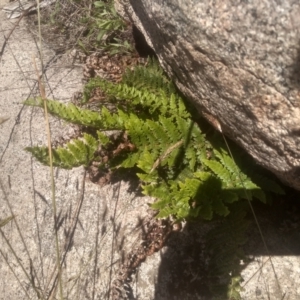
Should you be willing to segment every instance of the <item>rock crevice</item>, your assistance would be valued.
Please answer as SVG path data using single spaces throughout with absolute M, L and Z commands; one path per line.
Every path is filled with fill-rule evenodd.
M 116 4 L 117 10 L 137 26 L 157 55 L 162 65 L 180 89 L 195 105 L 201 114 L 210 115 L 221 127 L 223 132 L 238 143 L 262 165 L 276 174 L 279 178 L 293 187 L 300 190 L 300 180 L 298 176 L 300 168 L 300 24 L 299 20 L 300 4 L 297 0 L 276 1 L 272 0 L 235 1 L 157 0 L 117 0 Z

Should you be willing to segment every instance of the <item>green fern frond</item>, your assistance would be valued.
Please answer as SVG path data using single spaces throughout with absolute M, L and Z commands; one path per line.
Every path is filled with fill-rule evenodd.
M 89 81 L 84 90 L 84 104 L 89 99 L 92 91 L 96 88 L 100 88 L 107 96 L 118 100 L 120 105 L 126 105 L 130 107 L 138 105 L 148 109 L 153 118 L 155 112 L 158 115 L 173 116 L 171 117 L 177 116 L 185 118 L 189 118 L 190 116 L 186 109 L 183 99 L 175 92 L 175 89 L 172 85 L 161 72 L 153 74 L 150 69 L 143 67 L 137 67 L 139 76 L 138 76 L 132 71 L 128 71 L 125 79 L 121 83 L 115 84 L 99 78 L 94 78 Z M 153 84 L 153 78 L 155 78 L 155 86 L 154 90 L 149 87 Z M 132 78 L 131 77 L 133 73 L 137 77 Z M 144 84 L 138 84 L 142 82 Z
M 137 66 L 132 70 L 128 69 L 125 73 L 122 78 L 122 83 L 124 83 L 131 87 L 135 87 L 139 89 L 143 88 L 155 94 L 159 94 L 163 92 L 167 96 L 169 96 L 176 93 L 176 90 L 173 84 L 164 75 L 162 70 L 158 63 L 154 60 L 150 60 L 147 65 L 147 69 L 143 66 Z
M 196 152 L 194 148 L 192 147 L 188 147 L 186 150 L 185 156 L 186 158 L 187 163 L 188 161 L 189 167 L 193 172 L 195 169 L 196 163 L 197 161 Z
M 219 178 L 220 178 L 225 189 L 233 189 L 238 196 L 245 199 L 252 200 L 253 197 L 255 197 L 261 201 L 261 202 L 266 203 L 266 197 L 265 193 L 262 188 L 257 185 L 245 174 L 241 170 L 225 150 L 219 151 L 215 149 L 213 151 L 215 155 L 218 160 L 211 160 L 203 159 L 202 162 Z
M 66 145 L 53 150 L 54 162 L 56 166 L 70 168 L 81 164 L 87 166 L 94 158 L 94 154 L 99 144 L 108 148 L 113 145 L 109 137 L 101 131 L 115 129 L 125 131 L 129 141 L 134 147 L 134 151 L 116 151 L 108 165 L 112 168 L 116 167 L 131 168 L 135 167 L 139 169 L 138 175 L 143 185 L 144 193 L 159 199 L 152 207 L 160 210 L 159 216 L 164 217 L 171 214 L 180 219 L 200 217 L 204 219 L 211 219 L 214 215 L 227 216 L 230 210 L 229 206 L 240 198 L 247 198 L 251 200 L 254 196 L 265 203 L 266 197 L 263 191 L 240 166 L 236 164 L 218 138 L 210 144 L 188 111 L 183 100 L 177 92 L 174 86 L 165 76 L 159 65 L 151 61 L 147 67 L 139 66 L 133 70 L 128 70 L 123 77 L 122 82 L 116 84 L 99 78 L 94 78 L 85 86 L 84 97 L 88 99 L 93 89 L 100 88 L 117 107 L 113 113 L 103 106 L 99 112 L 79 108 L 72 104 L 65 105 L 56 101 L 47 100 L 47 105 L 49 112 L 67 121 L 79 124 L 97 129 L 97 139 L 87 135 Z M 48 163 L 47 149 L 27 148 L 44 163 Z M 43 106 L 42 98 L 25 102 L 29 105 Z M 271 190 L 270 184 L 266 181 L 264 186 Z M 273 191 L 281 192 L 280 188 L 274 187 Z
M 238 200 L 238 198 L 236 194 L 230 191 L 222 190 L 220 182 L 210 172 L 197 172 L 191 178 L 187 178 L 183 181 L 180 182 L 176 181 L 172 181 L 172 187 L 166 193 L 166 187 L 163 188 L 164 195 L 163 200 L 158 201 L 153 204 L 152 207 L 160 211 L 160 216 L 164 216 L 166 211 L 173 211 L 173 214 L 176 218 L 181 219 L 188 217 L 197 217 L 201 216 L 201 218 L 208 220 L 212 219 L 214 213 L 223 216 L 229 215 L 229 210 L 225 203 L 231 203 Z M 148 194 L 157 196 L 157 186 L 153 187 L 144 186 L 144 190 Z M 190 203 L 193 203 L 191 207 Z
M 243 289 L 241 286 L 242 278 L 241 276 L 234 276 L 236 277 L 232 277 L 230 282 L 227 288 L 227 295 L 228 299 L 233 300 L 240 300 L 242 299 L 240 293 Z
M 151 153 L 146 149 L 141 153 L 143 154 L 139 157 L 139 161 L 137 162 L 137 166 L 143 171 L 147 174 L 151 173 L 152 166 L 154 165 L 155 159 Z
M 49 165 L 50 162 L 49 161 L 48 148 L 46 147 L 42 147 L 37 146 L 33 147 L 26 147 L 25 149 L 26 151 L 31 153 L 37 160 L 43 164 L 48 165 Z
M 93 159 L 94 154 L 98 147 L 100 143 L 92 136 L 84 133 L 83 138 L 79 139 L 73 139 L 71 142 L 67 143 L 65 147 L 59 147 L 55 149 L 52 149 L 53 159 L 53 165 L 59 167 L 67 169 L 83 165 L 88 166 Z M 28 147 L 24 149 L 29 152 L 39 161 L 44 164 L 49 165 L 49 155 L 47 147 Z
M 84 102 L 88 100 L 94 89 L 101 89 L 107 97 L 107 101 L 114 104 L 113 112 L 104 106 L 98 112 L 80 108 L 72 104 L 63 104 L 56 101 L 46 100 L 47 108 L 50 113 L 70 122 L 91 128 L 95 136 L 84 134 L 82 138 L 75 139 L 63 146 L 52 150 L 54 167 L 70 168 L 82 165 L 89 166 L 93 160 L 101 162 L 100 152 L 111 159 L 104 164 L 109 168 L 135 168 L 144 194 L 158 199 L 150 206 L 158 211 L 157 218 L 165 218 L 172 216 L 177 220 L 201 219 L 212 220 L 216 215 L 219 221 L 213 230 L 207 235 L 207 246 L 211 260 L 209 267 L 210 278 L 214 279 L 223 277 L 228 284 L 225 288 L 232 299 L 238 299 L 240 290 L 239 261 L 243 257 L 242 246 L 246 240 L 246 231 L 249 223 L 246 217 L 248 204 L 244 199 L 252 200 L 254 197 L 266 203 L 266 192 L 284 193 L 281 187 L 271 180 L 264 178 L 254 170 L 249 170 L 249 165 L 239 152 L 230 146 L 234 159 L 219 134 L 208 140 L 190 114 L 183 100 L 172 83 L 168 80 L 157 63 L 149 62 L 147 67 L 139 66 L 132 70 L 127 70 L 121 82 L 116 84 L 96 77 L 88 82 L 84 90 Z M 42 163 L 49 164 L 48 148 L 44 147 L 29 147 L 25 149 L 30 152 Z M 122 134 L 121 142 L 108 136 L 103 132 L 112 129 L 119 130 Z M 28 100 L 24 104 L 43 107 L 44 103 L 42 99 Z M 127 151 L 121 150 L 128 145 L 132 145 L 131 149 Z M 221 286 L 212 285 L 213 290 Z M 97 151 L 101 147 L 101 151 Z
M 231 157 L 228 154 L 228 152 L 221 148 L 219 152 L 217 149 L 213 149 L 213 152 L 222 164 L 224 166 L 226 166 L 226 168 L 231 174 L 237 178 L 238 178 L 240 171 L 238 167 Z
M 168 184 L 162 182 L 156 185 L 147 185 L 143 186 L 143 192 L 148 195 L 158 198 L 159 200 L 152 204 L 151 207 L 159 211 L 158 217 L 161 218 L 167 217 L 171 215 L 175 216 L 178 219 L 182 219 L 189 214 L 190 206 L 189 202 L 190 198 L 187 194 L 188 191 L 179 188 L 177 181 L 169 181 Z
M 139 152 L 133 152 L 135 153 L 131 153 L 131 155 L 127 156 L 122 162 L 120 165 L 120 167 L 126 168 L 128 168 L 126 169 L 135 167 L 138 163 L 140 158 L 141 153 Z
M 99 141 L 102 146 L 107 146 L 111 141 L 109 137 L 107 135 L 100 131 L 97 131 L 97 136 Z
M 57 101 L 51 100 L 45 100 L 47 105 L 48 112 L 51 114 L 71 123 L 77 124 L 85 126 L 97 128 L 101 128 L 105 127 L 108 129 L 121 129 L 118 120 L 111 114 L 100 114 L 99 112 L 95 112 L 87 109 L 82 109 L 78 107 L 71 103 L 69 104 L 64 104 Z M 44 107 L 44 103 L 42 98 L 38 98 L 34 99 L 29 99 L 24 102 L 25 105 L 33 106 Z M 108 124 L 111 126 L 113 127 L 109 127 Z
M 184 132 L 179 131 L 178 128 L 177 124 L 170 118 L 165 118 L 167 117 L 160 116 L 159 118 L 159 122 L 161 126 L 161 130 L 162 130 L 167 134 L 168 138 L 168 139 L 172 144 L 175 143 L 181 139 L 182 139 L 182 135 Z M 175 120 L 176 122 L 176 119 Z
M 226 187 L 232 188 L 235 186 L 232 179 L 232 174 L 228 171 L 226 167 L 225 167 L 219 162 L 215 160 L 213 160 L 203 159 L 202 162 L 223 182 Z
M 146 134 L 144 134 L 150 138 L 151 136 L 153 140 L 152 141 L 156 147 L 159 145 L 164 145 L 165 148 L 168 144 L 169 146 L 169 140 L 168 136 L 166 132 L 162 130 L 161 124 L 158 122 L 153 121 L 151 120 L 147 120 L 146 125 L 147 123 L 148 130 L 146 130 Z M 161 147 L 158 148 L 160 149 L 159 151 L 161 152 Z

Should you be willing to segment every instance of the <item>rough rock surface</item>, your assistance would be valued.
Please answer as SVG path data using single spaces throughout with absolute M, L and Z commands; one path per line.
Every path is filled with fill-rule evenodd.
M 0 299 L 12 300 L 19 299 L 48 299 L 53 289 L 56 272 L 56 261 L 50 174 L 49 168 L 38 163 L 24 148 L 30 146 L 45 145 L 47 141 L 43 111 L 37 108 L 27 107 L 22 104 L 25 99 L 36 96 L 38 92 L 37 80 L 38 76 L 34 66 L 34 57 L 38 68 L 40 64 L 37 38 L 30 33 L 23 19 L 16 28 L 16 20 L 9 20 L 1 9 L 9 0 L 0 0 L 0 46 L 4 50 L 0 54 L 0 235 Z M 82 167 L 71 170 L 55 169 L 54 177 L 56 188 L 57 213 L 59 222 L 58 237 L 63 260 L 63 292 L 67 299 L 109 299 L 109 290 L 121 263 L 123 253 L 128 253 L 143 229 L 143 220 L 148 213 L 150 199 L 129 192 L 130 187 L 128 180 L 102 187 L 89 182 Z M 58 55 L 45 44 L 42 45 L 45 70 L 45 81 L 47 98 L 68 102 L 75 91 L 82 89 L 82 67 L 73 64 L 73 59 L 67 55 Z M 50 118 L 50 123 L 53 142 L 62 142 L 77 133 L 75 128 L 56 118 Z M 16 218 L 1 228 L 1 222 L 13 214 Z M 33 288 L 35 283 L 43 297 L 38 298 Z M 8 40 L 7 37 L 14 27 L 15 29 Z
M 300 152 L 299 148 L 300 136 L 300 2 L 296 0 L 277 1 L 273 0 L 234 1 L 164 0 L 117 0 L 116 4 L 117 10 L 132 21 L 144 34 L 149 44 L 155 51 L 162 65 L 176 83 L 179 89 L 195 104 L 199 111 L 216 127 L 241 145 L 255 158 L 257 162 L 270 170 L 294 188 L 300 190 Z
M 13 214 L 16 218 L 0 229 L 0 299 L 10 300 L 23 299 L 39 299 L 32 288 L 33 282 L 40 287 L 45 299 L 51 298 L 50 292 L 55 276 L 55 247 L 49 169 L 35 161 L 23 148 L 32 145 L 44 145 L 47 141 L 45 130 L 43 113 L 40 109 L 22 106 L 23 100 L 37 94 L 37 76 L 33 63 L 33 57 L 38 57 L 37 41 L 21 21 L 7 42 L 0 61 L 0 221 Z M 84 300 L 97 299 L 110 300 L 109 291 L 122 262 L 122 258 L 137 246 L 144 245 L 138 235 L 145 232 L 144 221 L 148 214 L 148 203 L 152 200 L 127 191 L 131 185 L 123 181 L 103 187 L 84 180 L 83 168 L 77 168 L 70 171 L 55 169 L 57 207 L 60 223 L 59 233 L 61 249 L 65 260 L 63 267 L 63 288 L 65 299 L 77 299 Z M 203 286 L 206 282 L 204 265 L 207 260 L 203 255 L 203 226 L 198 224 L 190 224 L 172 235 L 168 242 L 167 246 L 147 259 L 132 277 L 131 288 L 133 296 L 126 299 L 155 300 L 210 300 L 203 291 Z M 280 217 L 271 222 L 268 215 L 258 217 L 264 232 L 273 262 L 282 290 L 279 295 L 273 271 L 263 249 L 261 240 L 255 226 L 251 227 L 251 245 L 247 245 L 247 255 L 255 256 L 249 265 L 245 265 L 242 275 L 244 279 L 242 299 L 247 300 L 283 299 L 296 300 L 300 299 L 300 248 L 299 239 L 300 210 L 286 221 L 286 216 L 293 207 L 285 212 L 280 205 Z M 68 102 L 73 92 L 81 88 L 82 71 L 64 56 L 58 56 L 43 43 L 43 55 L 46 68 L 45 78 L 47 97 Z M 65 139 L 74 133 L 73 128 L 60 120 L 51 117 L 52 136 L 54 140 Z M 9 21 L 1 10 L 8 0 L 0 0 L 0 43 L 1 47 L 16 21 Z M 4 238 L 10 242 L 18 258 L 24 266 L 23 271 Z M 285 233 L 278 234 L 278 227 L 283 222 Z M 267 214 L 271 214 L 271 209 L 264 210 Z M 29 274 L 29 278 L 25 277 L 24 269 Z

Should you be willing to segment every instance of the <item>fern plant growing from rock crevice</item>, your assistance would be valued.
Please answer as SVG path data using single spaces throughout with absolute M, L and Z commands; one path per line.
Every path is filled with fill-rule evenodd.
M 54 165 L 65 168 L 69 168 L 81 165 L 87 166 L 94 160 L 99 160 L 101 168 L 101 157 L 97 157 L 96 151 L 99 147 L 106 148 L 110 141 L 103 132 L 110 130 L 119 130 L 125 133 L 128 138 L 127 144 L 132 146 L 112 156 L 110 161 L 102 163 L 112 168 L 130 168 L 137 167 L 139 171 L 137 175 L 141 179 L 143 192 L 158 199 L 152 206 L 159 211 L 159 217 L 173 216 L 177 219 L 193 218 L 200 217 L 208 220 L 212 218 L 214 214 L 225 216 L 229 214 L 228 204 L 245 197 L 245 187 L 250 198 L 255 197 L 265 202 L 265 192 L 247 176 L 233 160 L 223 145 L 215 148 L 208 141 L 188 111 L 182 98 L 178 95 L 172 83 L 164 76 L 162 71 L 156 63 L 150 63 L 148 67 L 137 66 L 133 71 L 128 70 L 123 77 L 122 82 L 116 84 L 97 78 L 91 80 L 85 87 L 83 99 L 86 103 L 93 88 L 100 88 L 115 105 L 114 110 L 109 110 L 104 106 L 98 111 L 83 109 L 71 104 L 66 105 L 56 101 L 48 100 L 47 105 L 49 112 L 67 121 L 95 129 L 95 135 L 84 134 L 83 138 L 71 141 L 66 146 L 53 149 L 54 157 Z M 48 163 L 48 156 L 46 148 L 35 147 L 26 149 L 43 163 Z M 42 106 L 42 99 L 25 101 L 29 105 Z M 275 192 L 281 192 L 279 187 L 273 182 L 273 188 Z
M 281 188 L 275 183 L 261 178 L 257 179 L 249 173 L 248 166 L 244 167 L 235 163 L 219 136 L 209 141 L 199 127 L 186 107 L 184 101 L 156 63 L 152 62 L 146 67 L 139 66 L 125 73 L 121 82 L 116 84 L 97 78 L 92 79 L 85 87 L 83 100 L 83 104 L 87 102 L 94 89 L 99 88 L 103 91 L 113 106 L 108 109 L 103 105 L 99 105 L 99 111 L 94 111 L 78 107 L 72 104 L 64 104 L 51 100 L 47 100 L 47 107 L 49 112 L 69 122 L 89 128 L 91 133 L 86 133 L 81 137 L 53 150 L 53 165 L 64 168 L 71 168 L 76 166 L 83 165 L 88 168 L 95 161 L 99 168 L 109 168 L 113 170 L 119 168 L 136 168 L 144 194 L 154 197 L 158 200 L 152 204 L 152 208 L 159 211 L 158 217 L 167 217 L 171 216 L 177 220 L 192 219 L 200 218 L 206 220 L 211 220 L 215 215 L 222 218 L 230 215 L 230 209 L 242 199 L 251 199 L 256 198 L 266 203 L 266 194 L 262 187 L 268 192 L 282 193 Z M 48 151 L 46 147 L 29 147 L 25 149 L 30 152 L 40 161 L 45 164 L 49 163 Z M 237 243 L 227 243 L 228 247 L 219 248 L 212 244 L 213 253 L 220 258 L 241 245 L 243 239 L 238 239 Z M 104 132 L 116 129 L 120 134 L 121 138 L 117 144 Z M 27 105 L 42 107 L 44 102 L 40 99 L 25 101 Z M 235 219 L 241 219 L 234 212 L 228 220 L 230 227 Z M 222 268 L 216 268 L 216 273 L 222 273 Z M 230 264 L 226 272 L 234 267 Z

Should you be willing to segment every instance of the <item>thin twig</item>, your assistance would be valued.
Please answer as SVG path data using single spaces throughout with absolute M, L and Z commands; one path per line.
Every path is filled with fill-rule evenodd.
M 27 246 L 25 242 L 24 238 L 17 220 L 18 219 L 14 217 L 13 220 L 15 224 L 20 237 L 24 247 L 26 253 L 28 257 L 30 262 L 32 262 L 32 258 L 31 257 Z M 36 272 L 35 268 L 33 268 L 33 272 L 36 278 L 38 283 L 38 288 L 35 284 L 33 278 L 30 281 L 32 284 L 33 289 L 35 290 L 39 299 L 44 299 L 44 297 L 43 292 L 42 295 L 41 295 L 38 290 L 41 290 L 41 285 Z M 4 198 L 7 204 L 11 214 L 14 215 L 12 206 L 9 200 L 9 198 L 6 192 L 3 184 L 1 178 L 0 179 L 0 187 L 4 195 Z M 25 269 L 21 261 L 16 256 L 17 260 L 18 263 L 23 270 Z M 27 276 L 27 273 L 24 274 Z
M 63 246 L 64 252 L 61 256 L 62 257 L 61 261 L 61 265 L 63 265 L 65 261 L 67 253 L 70 250 L 75 232 L 79 218 L 79 213 L 80 213 L 84 198 L 85 187 L 86 177 L 86 170 L 85 170 L 83 175 L 80 195 L 77 204 L 73 218 L 72 222 L 68 230 L 68 237 Z M 51 295 L 49 296 L 50 300 L 52 298 L 50 297 L 54 295 L 55 287 L 55 282 L 56 282 L 58 278 L 58 274 L 57 273 L 53 282 L 53 285 L 51 289 Z M 48 290 L 48 287 L 56 271 L 57 266 L 55 266 L 52 272 L 49 280 L 46 287 L 46 290 Z
M 35 60 L 34 63 L 35 69 L 37 74 L 40 93 L 44 103 L 44 107 L 46 127 L 48 144 L 49 159 L 50 173 L 51 180 L 52 202 L 53 211 L 54 227 L 55 242 L 56 252 L 56 261 L 58 272 L 58 280 L 60 295 L 60 299 L 63 300 L 62 270 L 61 265 L 60 249 L 58 235 L 57 212 L 55 193 L 54 171 L 53 162 L 53 157 L 51 143 L 51 135 L 49 118 L 48 113 L 47 102 L 45 88 L 43 80 L 43 61 L 42 44 L 41 25 L 40 4 L 40 0 L 37 0 L 38 27 L 39 29 L 39 42 L 40 46 L 39 48 L 40 60 L 42 68 L 42 76 L 40 77 L 38 76 L 38 72 Z
M 149 173 L 150 174 L 160 165 L 163 160 L 171 154 L 173 150 L 180 147 L 184 142 L 185 141 L 181 140 L 179 141 L 173 145 L 172 145 L 167 149 L 165 151 L 154 163 Z
M 0 247 L 0 252 L 6 263 L 16 279 L 18 281 L 19 285 L 22 289 L 26 295 L 28 299 L 32 299 L 31 298 L 28 293 L 26 289 L 23 285 L 19 278 L 14 269 L 9 263 L 6 256 L 4 254 L 1 249 Z
M 42 81 L 42 79 L 38 72 L 37 66 L 35 60 L 34 61 L 34 65 L 38 80 L 39 90 L 40 90 L 40 94 L 44 102 L 44 107 L 46 127 L 48 143 L 49 160 L 50 170 L 51 183 L 52 199 L 53 212 L 54 224 L 55 239 L 56 247 L 56 255 L 57 261 L 58 275 L 60 290 L 60 296 L 62 300 L 63 298 L 61 272 L 62 272 L 59 245 L 58 235 L 57 230 L 58 230 L 57 219 L 57 211 L 55 195 L 55 184 L 54 180 L 53 161 L 52 151 L 51 144 L 51 137 L 50 124 L 48 115 L 47 102 L 45 90 L 45 87 Z
M 275 270 L 275 269 L 271 255 L 262 231 L 261 227 L 259 223 L 252 204 L 248 193 L 241 176 L 240 172 L 238 175 L 241 183 L 243 187 L 245 194 L 247 200 L 251 210 L 253 216 L 260 235 L 265 248 L 267 253 L 270 260 L 271 265 L 275 278 L 277 285 L 280 291 L 282 296 L 284 297 L 285 295 L 282 291 L 277 274 Z M 232 160 L 234 161 L 234 159 L 226 138 L 222 131 L 221 132 L 227 148 Z

